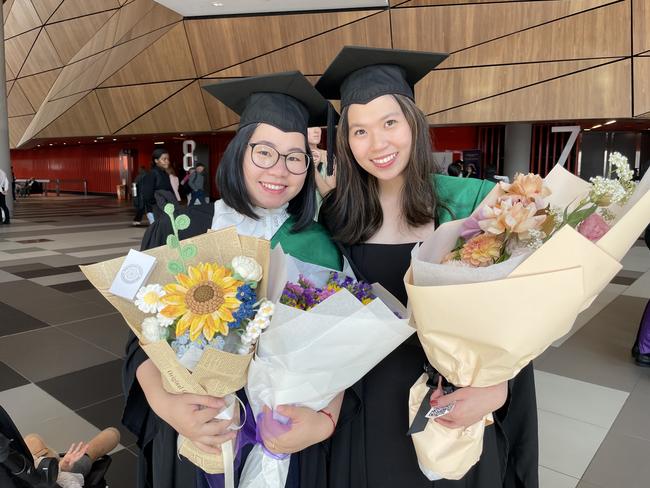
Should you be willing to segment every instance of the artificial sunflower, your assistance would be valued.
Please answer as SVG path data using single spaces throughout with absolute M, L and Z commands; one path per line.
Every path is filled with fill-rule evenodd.
M 159 314 L 174 319 L 179 318 L 176 327 L 176 337 L 181 336 L 189 327 L 190 333 L 190 340 L 195 341 L 202 332 L 207 340 L 212 340 L 215 334 L 219 333 L 224 336 L 228 334 L 228 323 L 234 321 L 232 313 L 238 309 L 241 303 L 236 297 L 238 287 L 242 285 L 241 281 L 235 280 L 231 275 L 231 271 L 217 264 L 201 263 L 196 266 L 189 266 L 187 274 L 180 273 L 175 276 L 177 283 L 169 283 L 164 287 L 166 294 L 163 299 L 166 305 Z

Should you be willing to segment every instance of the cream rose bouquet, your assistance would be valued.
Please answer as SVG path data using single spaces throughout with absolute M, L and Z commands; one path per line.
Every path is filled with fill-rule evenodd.
M 607 178 L 594 178 L 588 183 L 557 166 L 543 179 L 537 175 L 519 175 L 512 184 L 498 184 L 469 218 L 443 224 L 413 252 L 411 266 L 404 279 L 418 335 L 431 365 L 454 386 L 491 386 L 509 380 L 550 345 L 570 331 L 578 313 L 587 307 L 621 268 L 620 261 L 650 221 L 650 174 L 635 186 L 627 161 L 617 153 L 610 160 L 611 171 Z M 427 385 L 429 377 L 423 374 L 412 388 L 409 401 L 411 432 L 421 469 L 431 479 L 460 479 L 481 456 L 484 427 L 493 421 L 491 415 L 465 429 L 448 429 L 424 417 L 429 412 L 428 401 L 436 385 Z M 460 306 L 459 296 L 473 307 Z

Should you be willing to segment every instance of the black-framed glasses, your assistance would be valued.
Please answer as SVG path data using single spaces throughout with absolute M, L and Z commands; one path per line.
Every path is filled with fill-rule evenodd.
M 295 175 L 299 175 L 303 174 L 307 171 L 312 159 L 310 155 L 304 152 L 294 152 L 286 154 L 281 154 L 274 148 L 265 144 L 259 143 L 249 143 L 251 150 L 251 161 L 258 167 L 264 169 L 269 169 L 276 165 L 281 156 L 284 158 L 285 166 L 290 173 Z

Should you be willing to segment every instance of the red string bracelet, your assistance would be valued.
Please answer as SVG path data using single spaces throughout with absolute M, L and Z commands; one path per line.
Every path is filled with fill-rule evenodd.
M 332 433 L 330 434 L 330 438 L 333 434 L 336 428 L 336 423 L 334 419 L 332 414 L 323 409 L 324 410 L 319 410 L 318 412 L 323 414 L 327 416 L 330 420 L 332 422 L 333 428 Z

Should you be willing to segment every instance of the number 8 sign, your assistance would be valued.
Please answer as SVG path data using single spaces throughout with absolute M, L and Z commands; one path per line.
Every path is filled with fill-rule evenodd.
M 183 143 L 183 167 L 185 172 L 194 167 L 194 151 L 196 147 L 196 144 L 194 140 L 184 140 Z

